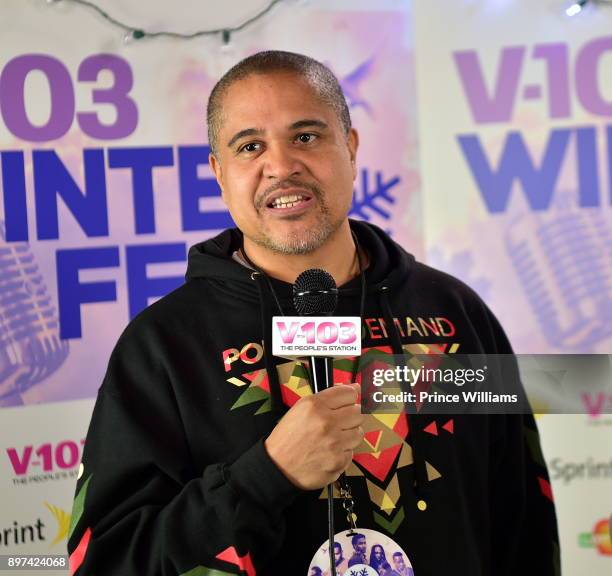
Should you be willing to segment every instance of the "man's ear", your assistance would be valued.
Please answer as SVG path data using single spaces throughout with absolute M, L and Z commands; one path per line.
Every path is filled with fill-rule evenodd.
M 355 180 L 357 176 L 356 156 L 359 145 L 359 136 L 357 130 L 351 127 L 347 136 L 347 144 L 349 152 L 353 175 L 353 180 Z
M 219 161 L 215 155 L 209 152 L 209 164 L 215 176 L 217 182 L 221 190 L 222 194 L 222 200 L 227 204 L 225 200 L 225 195 L 221 165 Z

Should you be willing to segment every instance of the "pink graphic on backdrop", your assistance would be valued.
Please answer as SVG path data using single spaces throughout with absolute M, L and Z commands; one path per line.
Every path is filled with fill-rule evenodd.
M 108 247 L 119 252 L 120 266 L 87 271 L 83 283 L 91 274 L 96 282 L 110 282 L 116 287 L 115 301 L 79 304 L 83 335 L 69 342 L 58 339 L 53 370 L 47 370 L 35 383 L 16 398 L 25 404 L 68 400 L 94 396 L 101 383 L 111 349 L 129 319 L 132 301 L 126 267 L 126 247 L 131 244 L 156 244 L 162 242 L 184 242 L 188 246 L 220 232 L 216 229 L 186 229 L 179 168 L 180 148 L 193 148 L 203 160 L 197 167 L 197 179 L 213 179 L 205 160 L 206 144 L 206 101 L 215 81 L 233 62 L 258 50 L 278 48 L 273 41 L 261 42 L 261 37 L 244 35 L 236 43 L 254 41 L 242 52 L 176 58 L 174 75 L 147 75 L 133 62 L 125 60 L 124 68 L 133 67 L 134 92 L 125 82 L 118 82 L 137 106 L 138 126 L 130 140 L 107 138 L 100 140 L 82 133 L 85 119 L 96 119 L 75 99 L 75 123 L 62 136 L 34 147 L 53 150 L 83 194 L 85 178 L 84 149 L 98 149 L 105 166 L 107 211 L 108 235 L 90 239 L 62 199 L 58 203 L 58 239 L 42 242 L 36 238 L 32 153 L 32 144 L 21 140 L 3 143 L 3 149 L 23 151 L 26 186 L 28 191 L 29 249 L 39 267 L 41 280 L 56 311 L 61 279 L 57 279 L 56 258 L 58 250 Z M 329 65 L 338 77 L 346 93 L 354 125 L 360 131 L 361 144 L 358 156 L 359 172 L 355 184 L 355 201 L 350 215 L 377 224 L 418 257 L 422 257 L 422 232 L 420 214 L 418 154 L 413 60 L 410 18 L 405 9 L 395 12 L 342 13 L 308 10 L 300 21 L 300 34 L 291 37 L 292 46 L 282 48 L 306 53 Z M 151 174 L 151 197 L 146 230 L 139 229 L 138 200 L 134 187 L 134 171 L 109 160 L 112 148 L 116 159 L 122 152 L 142 148 L 144 154 L 154 146 L 173 156 L 173 165 L 154 165 Z M 98 87 L 85 69 L 122 60 L 111 55 L 75 56 L 66 59 L 65 67 L 57 66 L 57 72 L 72 80 L 75 92 L 82 87 L 89 100 Z M 202 199 L 202 215 L 224 209 L 219 192 Z M 155 94 L 154 102 L 168 102 L 163 110 L 135 97 L 148 91 Z M 150 132 L 159 134 L 160 114 L 166 129 L 153 143 L 142 137 Z M 15 386 L 2 383 L 5 391 Z M 177 262 L 173 270 L 186 265 Z M 319 38 L 314 46 L 309 39 Z

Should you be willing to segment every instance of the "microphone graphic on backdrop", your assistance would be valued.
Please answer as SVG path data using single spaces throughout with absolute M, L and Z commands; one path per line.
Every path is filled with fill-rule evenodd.
M 53 373 L 62 365 L 69 353 L 69 345 L 67 341 L 60 341 L 58 316 L 33 255 L 27 243 L 6 243 L 4 222 L 0 221 L 0 230 L 3 241 L 0 245 L 0 405 L 15 405 L 23 403 L 21 394 Z
M 592 352 L 597 344 L 612 335 L 612 326 L 609 321 L 612 311 L 612 232 L 607 218 L 598 210 L 579 209 L 569 194 L 564 194 L 556 200 L 554 208 L 544 213 L 519 215 L 513 219 L 505 234 L 507 251 L 533 311 L 548 342 L 557 348 L 579 352 Z

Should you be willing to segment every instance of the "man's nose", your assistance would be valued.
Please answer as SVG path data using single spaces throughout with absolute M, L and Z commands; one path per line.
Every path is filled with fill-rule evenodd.
M 289 177 L 301 174 L 303 170 L 303 166 L 296 153 L 287 145 L 279 143 L 269 145 L 265 155 L 265 161 L 263 175 L 265 178 L 283 180 Z

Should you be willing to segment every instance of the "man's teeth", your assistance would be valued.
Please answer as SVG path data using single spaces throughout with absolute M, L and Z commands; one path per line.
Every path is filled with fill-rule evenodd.
M 302 195 L 290 195 L 288 196 L 283 196 L 278 198 L 272 203 L 272 207 L 277 208 L 290 208 L 298 205 L 301 201 L 305 199 Z

